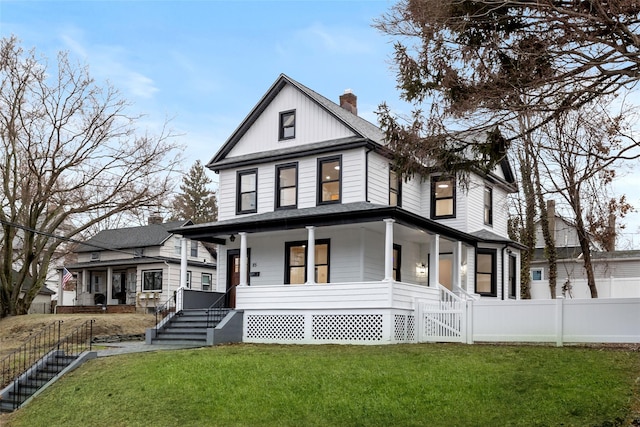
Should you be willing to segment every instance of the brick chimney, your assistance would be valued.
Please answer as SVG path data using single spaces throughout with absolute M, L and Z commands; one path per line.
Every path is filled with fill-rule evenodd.
M 357 115 L 357 96 L 352 93 L 351 89 L 346 89 L 343 95 L 339 96 L 339 103 L 341 107 L 355 115 Z
M 153 214 L 148 217 L 148 225 L 161 224 L 163 223 L 163 218 L 161 215 L 157 214 Z

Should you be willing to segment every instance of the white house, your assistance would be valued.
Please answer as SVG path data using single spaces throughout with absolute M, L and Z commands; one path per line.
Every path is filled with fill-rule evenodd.
M 348 91 L 335 103 L 285 75 L 280 76 L 206 166 L 219 174 L 218 222 L 184 226 L 174 230 L 190 239 L 218 243 L 218 292 L 229 292 L 228 305 L 244 312 L 243 342 L 297 342 L 380 343 L 412 341 L 422 327 L 414 321 L 421 302 L 435 302 L 476 298 L 499 300 L 519 298 L 520 245 L 507 238 L 507 194 L 516 190 L 514 176 L 506 158 L 491 174 L 473 174 L 468 189 L 458 188 L 456 178 L 433 172 L 425 181 L 417 177 L 401 177 L 391 166 L 391 155 L 380 129 L 357 115 L 357 97 Z
M 180 283 L 181 253 L 182 236 L 169 230 L 191 224 L 191 220 L 164 223 L 152 216 L 149 224 L 145 226 L 103 230 L 79 246 L 75 251 L 78 260 L 76 264 L 65 266 L 77 279 L 75 302 L 63 300 L 63 305 L 88 306 L 101 306 L 110 311 L 119 311 L 152 310 L 172 298 Z M 204 291 L 214 291 L 216 287 L 216 261 L 213 255 L 201 242 L 193 240 L 187 244 L 187 288 Z M 58 312 L 75 311 L 58 306 Z

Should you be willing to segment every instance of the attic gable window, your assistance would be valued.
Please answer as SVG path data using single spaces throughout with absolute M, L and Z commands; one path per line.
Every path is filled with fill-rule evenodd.
M 295 138 L 295 110 L 290 110 L 292 111 L 280 112 L 279 133 L 279 140 L 284 140 L 291 139 Z
M 456 213 L 455 208 L 455 178 L 448 176 L 431 176 L 431 218 L 434 219 L 455 218 Z
M 237 214 L 253 213 L 257 212 L 257 169 L 251 169 L 253 170 L 238 171 L 237 176 Z
M 335 157 L 320 159 L 318 161 L 318 205 L 324 204 L 341 203 L 341 157 L 339 156 Z

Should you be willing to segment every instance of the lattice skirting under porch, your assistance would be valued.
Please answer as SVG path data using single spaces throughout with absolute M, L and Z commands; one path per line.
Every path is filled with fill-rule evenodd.
M 245 310 L 243 341 L 258 343 L 282 343 L 321 344 L 333 343 L 348 344 L 383 344 L 415 342 L 416 338 L 416 325 L 413 311 L 407 310 L 384 309 L 373 310 L 360 310 L 356 312 L 344 310 L 293 310 L 261 311 Z

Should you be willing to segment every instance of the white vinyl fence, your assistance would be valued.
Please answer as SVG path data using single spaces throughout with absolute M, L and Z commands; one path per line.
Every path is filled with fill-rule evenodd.
M 565 343 L 640 343 L 640 298 L 610 299 L 567 299 L 543 300 L 492 301 L 487 300 L 467 301 L 467 308 L 470 319 L 472 342 L 552 342 L 559 346 Z
M 598 291 L 598 298 L 640 298 L 640 278 L 620 278 L 611 277 L 607 278 L 598 278 L 596 286 Z M 556 295 L 571 299 L 592 298 L 586 280 L 578 280 L 574 279 L 569 282 L 568 288 L 564 293 L 562 288 L 565 282 L 561 280 L 557 282 L 556 291 Z M 531 281 L 531 299 L 550 299 L 550 290 L 548 280 Z

